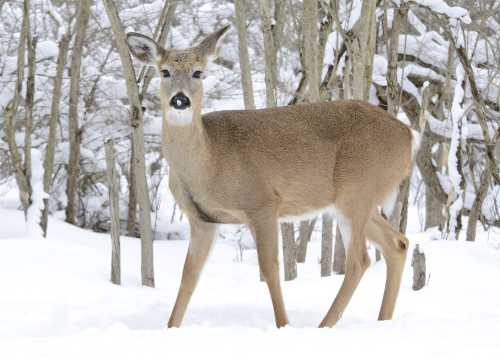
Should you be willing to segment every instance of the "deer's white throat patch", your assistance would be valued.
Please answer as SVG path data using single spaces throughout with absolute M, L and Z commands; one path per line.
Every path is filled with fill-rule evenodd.
M 168 111 L 166 119 L 170 124 L 174 125 L 183 126 L 191 124 L 193 116 L 193 112 L 189 109 L 179 110 L 172 108 Z

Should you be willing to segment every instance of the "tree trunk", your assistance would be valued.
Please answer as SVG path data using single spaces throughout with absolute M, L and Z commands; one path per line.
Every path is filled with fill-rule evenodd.
M 32 142 L 31 138 L 33 129 L 33 112 L 35 88 L 36 57 L 37 38 L 28 33 L 27 41 L 28 53 L 28 75 L 26 88 L 25 105 L 25 118 L 24 163 L 24 173 L 28 182 L 32 183 L 32 165 L 31 154 Z M 30 196 L 33 194 L 30 191 Z M 31 184 L 30 187 L 32 189 Z
M 120 230 L 119 207 L 119 180 L 114 161 L 115 154 L 112 140 L 108 139 L 105 143 L 105 149 L 107 170 L 106 172 L 107 176 L 109 199 L 111 230 L 111 245 L 112 249 L 111 266 L 111 282 L 114 284 L 120 285 L 121 281 L 120 252 Z
M 469 214 L 468 221 L 466 236 L 466 241 L 475 241 L 477 223 L 481 215 L 482 205 L 487 194 L 490 182 L 490 173 L 486 167 L 481 175 L 480 183 L 473 205 Z
M 425 215 L 426 213 L 425 224 L 425 230 L 433 227 L 441 227 L 443 221 L 442 206 L 441 201 L 434 196 L 432 190 L 425 184 L 425 192 L 426 208 Z
M 387 80 L 387 98 L 388 110 L 392 115 L 397 116 L 400 104 L 400 94 L 401 88 L 397 79 L 399 36 L 400 38 L 401 27 L 404 22 L 408 12 L 408 9 L 405 5 L 397 9 L 394 9 L 394 16 L 391 28 L 390 37 L 386 25 L 385 30 L 385 36 L 387 44 L 388 57 Z M 395 206 L 390 216 L 389 220 L 392 225 L 401 232 L 405 232 L 406 228 L 408 204 L 409 186 L 410 182 L 408 177 L 400 184 Z M 387 22 L 387 8 L 385 8 L 385 19 Z
M 112 0 L 103 0 L 107 15 L 110 21 L 123 69 L 123 73 L 126 81 L 127 91 L 131 107 L 131 123 L 135 154 L 134 162 L 137 197 L 139 208 L 139 212 L 141 240 L 141 265 L 142 285 L 154 287 L 154 273 L 153 250 L 153 244 L 151 228 L 151 211 L 146 176 L 145 159 L 144 138 L 141 103 L 134 70 L 128 49 L 124 29 L 119 17 L 115 4 Z
M 247 30 L 247 24 L 245 0 L 235 0 L 236 21 L 238 36 L 239 59 L 240 65 L 241 77 L 244 99 L 245 109 L 255 109 L 252 79 L 251 74 L 251 68 L 248 51 Z
M 61 97 L 64 72 L 69 43 L 69 37 L 64 34 L 59 43 L 59 51 L 57 61 L 56 74 L 54 84 L 51 106 L 51 113 L 49 119 L 49 128 L 46 151 L 44 162 L 44 175 L 43 182 L 44 192 L 50 194 L 52 184 L 53 176 L 54 162 L 56 142 L 57 125 L 60 113 L 60 101 Z M 49 199 L 44 199 L 44 206 L 41 223 L 44 237 L 47 235 L 49 207 Z
M 80 143 L 81 139 L 78 115 L 78 106 L 80 94 L 80 71 L 83 47 L 90 13 L 91 0 L 81 0 L 79 3 L 76 24 L 76 34 L 74 43 L 72 48 L 70 89 L 69 98 L 69 111 L 68 115 L 69 127 L 69 141 L 70 149 L 68 167 L 68 174 L 66 190 L 67 200 L 67 204 L 65 212 L 66 216 L 65 219 L 67 223 L 76 224 L 77 208 L 77 189 L 80 164 Z
M 285 281 L 294 280 L 297 276 L 296 251 L 296 247 L 294 233 L 294 228 L 292 223 L 282 223 L 281 227 L 282 231 L 283 250 L 284 262 Z
M 20 200 L 25 214 L 25 219 L 29 207 L 31 203 L 31 185 L 30 181 L 27 177 L 20 153 L 16 142 L 15 133 L 15 119 L 21 99 L 24 76 L 25 59 L 26 45 L 30 30 L 29 19 L 30 0 L 25 0 L 23 4 L 23 11 L 22 30 L 20 36 L 17 57 L 16 85 L 13 99 L 7 105 L 4 112 L 5 120 L 4 130 L 10 156 L 10 160 L 14 170 L 17 185 L 19 189 Z M 27 133 L 24 135 L 31 135 Z
M 128 182 L 128 194 L 129 192 L 128 201 L 128 205 L 127 228 L 127 234 L 132 237 L 137 236 L 136 226 L 137 206 L 136 188 L 135 177 L 135 152 L 133 142 L 133 138 L 130 141 L 131 148 L 130 157 L 130 162 Z
M 340 230 L 338 224 L 337 224 L 335 241 L 334 256 L 333 267 L 333 271 L 338 274 L 345 274 L 345 263 L 346 257 L 345 250 Z
M 318 33 L 318 58 L 317 56 L 318 75 L 321 77 L 323 66 L 324 61 L 326 44 L 327 44 L 330 33 L 331 34 L 333 26 L 333 16 L 331 12 L 329 7 L 325 6 L 320 6 L 319 12 L 318 19 L 320 19 L 320 27 Z M 320 83 L 320 99 L 322 96 L 322 86 Z
M 324 214 L 322 217 L 322 231 L 321 254 L 321 276 L 323 277 L 331 275 L 332 271 L 332 260 L 333 238 L 333 221 L 332 217 L 328 214 Z
M 410 178 L 406 178 L 399 186 L 398 194 L 395 206 L 389 220 L 391 224 L 395 228 L 401 233 L 405 233 L 407 224 L 408 206 L 409 194 Z
M 387 100 L 388 112 L 395 116 L 399 113 L 400 99 L 400 92 L 401 88 L 398 82 L 397 76 L 398 60 L 399 36 L 400 38 L 401 27 L 407 15 L 408 7 L 404 6 L 394 10 L 394 17 L 392 23 L 390 34 L 388 32 L 387 26 L 385 26 L 385 38 L 387 46 L 388 57 L 387 80 Z M 387 21 L 387 6 L 385 9 L 385 21 Z
M 264 37 L 265 72 L 266 98 L 266 105 L 268 108 L 277 106 L 276 92 L 277 78 L 277 54 L 273 34 L 272 20 L 270 14 L 270 9 L 269 0 L 259 0 L 259 4 L 262 26 L 262 30 Z
M 353 95 L 354 99 L 367 100 L 371 83 L 373 60 L 375 49 L 376 17 L 375 18 L 376 0 L 363 1 L 362 6 L 359 27 L 352 36 L 346 36 L 346 43 L 352 67 L 353 81 Z
M 310 1 L 304 1 L 303 6 L 303 23 L 302 21 L 303 36 L 304 60 L 306 76 L 308 82 L 309 96 L 309 102 L 317 102 L 319 99 L 319 94 L 320 76 L 318 62 L 318 2 L 315 0 Z
M 317 219 L 315 218 L 310 221 L 302 221 L 300 224 L 299 231 L 298 244 L 296 258 L 297 263 L 304 263 L 306 259 L 307 250 L 308 242 L 310 241 L 313 230 Z
M 272 30 L 274 46 L 276 53 L 276 65 L 278 62 L 278 51 L 281 46 L 281 40 L 283 36 L 283 31 L 285 23 L 285 19 L 287 2 L 286 0 L 274 0 L 274 16 L 272 19 Z
M 430 186 L 424 181 L 425 187 L 425 199 L 426 203 L 425 214 L 426 215 L 425 222 L 425 230 L 434 227 L 439 227 L 440 230 L 442 230 L 444 226 L 444 218 L 443 210 L 444 206 L 442 201 L 436 196 Z M 436 171 L 441 171 L 446 165 L 448 155 L 445 142 L 438 145 L 439 147 L 436 160 L 437 164 Z M 429 156 L 429 160 L 432 160 L 432 152 L 429 151 L 425 154 Z M 422 177 L 425 172 L 421 172 Z M 431 148 L 433 145 L 431 143 Z

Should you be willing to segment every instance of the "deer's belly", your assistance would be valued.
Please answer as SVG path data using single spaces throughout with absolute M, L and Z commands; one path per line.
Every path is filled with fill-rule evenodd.
M 325 214 L 332 216 L 338 216 L 340 213 L 336 207 L 332 204 L 324 207 L 318 208 L 312 208 L 292 209 L 285 209 L 280 212 L 279 218 L 279 222 L 300 222 L 306 220 L 310 220 L 317 217 L 320 217 Z

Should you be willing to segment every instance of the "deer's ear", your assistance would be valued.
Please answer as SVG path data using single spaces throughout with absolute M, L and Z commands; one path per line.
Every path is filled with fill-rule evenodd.
M 226 25 L 226 26 L 216 31 L 209 35 L 203 40 L 201 42 L 198 46 L 199 50 L 204 57 L 212 56 L 215 55 L 216 57 L 218 50 L 218 45 L 220 41 L 228 31 L 230 29 L 230 25 Z
M 144 35 L 137 33 L 127 33 L 127 43 L 130 50 L 133 56 L 143 63 L 149 65 L 154 65 L 156 61 L 162 54 L 164 50 L 152 39 Z

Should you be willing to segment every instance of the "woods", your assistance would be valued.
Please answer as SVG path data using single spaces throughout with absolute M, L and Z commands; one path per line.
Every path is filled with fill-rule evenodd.
M 160 84 L 153 70 L 132 64 L 125 42 L 126 31 L 138 31 L 150 34 L 167 47 L 183 48 L 224 24 L 233 24 L 233 29 L 224 41 L 226 45 L 210 68 L 212 72 L 207 80 L 206 111 L 230 108 L 261 108 L 337 99 L 364 99 L 382 107 L 421 133 L 422 141 L 412 176 L 401 185 L 391 212 L 383 211 L 396 229 L 405 233 L 410 219 L 418 222 L 422 230 L 437 227 L 441 238 L 475 240 L 478 229 L 490 231 L 500 226 L 498 198 L 500 183 L 498 165 L 500 153 L 500 78 L 498 42 L 499 4 L 492 0 L 476 3 L 468 0 L 448 1 L 296 1 L 262 0 L 211 1 L 209 7 L 196 0 L 149 1 L 141 4 L 137 1 L 50 1 L 33 0 L 3 2 L 0 11 L 2 33 L 0 37 L 2 83 L 0 89 L 1 136 L 0 147 L 0 179 L 2 184 L 17 189 L 26 217 L 40 223 L 45 237 L 48 215 L 64 209 L 66 222 L 99 232 L 110 231 L 111 218 L 106 207 L 108 200 L 105 169 L 104 140 L 109 137 L 115 142 L 115 158 L 121 183 L 119 220 L 121 233 L 140 236 L 143 247 L 142 283 L 154 287 L 153 240 L 162 236 L 184 235 L 176 224 L 186 224 L 185 217 L 177 208 L 165 185 L 169 170 L 161 160 L 159 129 L 162 114 L 156 93 Z M 309 259 L 307 246 L 313 234 L 321 232 L 322 246 L 318 274 L 342 273 L 345 255 L 340 233 L 330 215 L 281 225 L 286 281 L 301 275 L 296 266 Z M 43 192 L 34 192 L 32 149 L 43 154 Z M 43 198 L 43 214 L 28 214 L 34 196 Z M 223 236 L 236 239 L 239 226 Z M 369 252 L 375 261 L 380 254 L 372 246 Z

